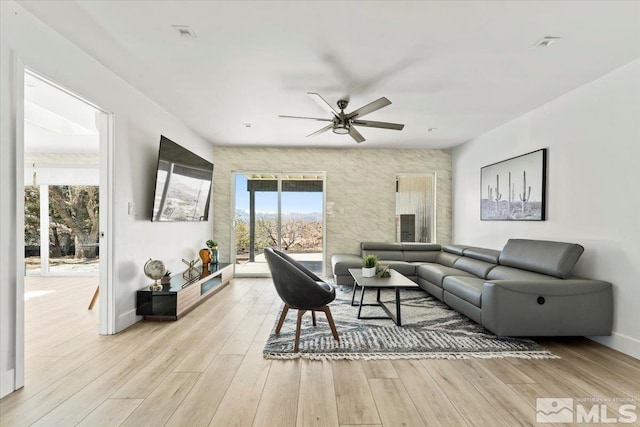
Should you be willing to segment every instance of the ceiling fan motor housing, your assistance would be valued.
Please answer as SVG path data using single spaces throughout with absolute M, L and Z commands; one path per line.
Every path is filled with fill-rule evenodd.
M 333 122 L 333 132 L 337 134 L 348 134 L 350 131 L 350 125 L 349 120 L 344 117 L 344 114 L 341 114 L 342 117 L 334 117 Z

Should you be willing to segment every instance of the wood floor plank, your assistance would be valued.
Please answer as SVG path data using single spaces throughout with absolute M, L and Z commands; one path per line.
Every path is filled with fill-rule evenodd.
M 380 378 L 398 378 L 398 375 L 393 366 L 390 360 L 371 360 L 364 364 L 363 365 L 365 376 L 369 379 Z
M 477 362 L 488 370 L 505 384 L 534 383 L 534 380 L 526 376 L 522 371 L 517 369 L 512 363 L 505 363 L 505 361 L 501 359 L 478 359 Z
M 640 361 L 584 338 L 539 339 L 540 343 L 563 359 L 537 359 L 346 361 L 264 360 L 261 351 L 273 327 L 282 304 L 269 278 L 236 278 L 226 287 L 176 322 L 141 321 L 113 337 L 94 335 L 98 310 L 88 313 L 86 308 L 93 291 L 82 278 L 54 278 L 53 282 L 41 279 L 25 285 L 29 292 L 25 316 L 28 339 L 24 388 L 0 400 L 0 426 L 26 426 L 117 425 L 124 421 L 130 425 L 211 426 L 231 425 L 366 426 L 405 424 L 439 426 L 530 424 L 539 397 L 565 397 L 589 404 L 587 399 L 612 399 L 629 397 L 639 402 Z M 622 402 L 607 402 L 608 415 L 616 415 Z M 113 399 L 118 395 L 138 397 L 134 399 Z M 222 349 L 234 354 L 220 354 Z
M 356 360 L 340 360 L 334 362 L 333 366 L 334 382 L 336 390 L 336 397 L 338 412 L 338 417 L 340 424 L 380 424 L 381 422 L 364 370 L 362 361 Z
M 170 418 L 174 411 L 186 396 L 197 381 L 201 374 L 199 373 L 175 373 L 171 372 L 165 379 L 154 391 L 148 398 L 143 401 L 140 405 L 121 425 L 124 427 L 138 427 L 143 425 L 154 426 L 162 425 Z
M 143 401 L 143 399 L 107 399 L 99 406 L 79 423 L 76 427 L 112 426 L 119 426 Z
M 419 414 L 400 379 L 387 378 L 381 379 L 377 378 L 369 379 L 369 384 L 382 422 L 385 427 L 422 426 L 427 426 L 423 422 Z
M 532 426 L 535 424 L 536 414 L 532 409 L 530 405 L 498 378 L 480 363 L 474 360 L 459 361 L 456 365 L 459 370 L 474 386 L 483 397 L 493 405 L 492 411 L 497 414 L 510 425 Z
M 339 425 L 336 398 L 336 392 L 333 377 L 332 363 L 328 361 L 317 361 L 301 360 L 300 396 L 298 400 L 297 421 L 296 425 L 299 427 L 334 427 Z
M 213 427 L 218 426 L 248 426 L 252 424 L 268 373 L 271 362 L 262 358 L 262 346 L 259 344 L 252 344 L 237 372 L 226 392 L 214 416 L 209 425 Z
M 459 370 L 457 364 L 447 360 L 422 360 L 422 364 L 448 398 L 456 408 L 468 425 L 473 426 L 508 426 L 509 424 L 501 417 L 492 411 L 486 409 L 492 407 L 491 405 L 464 375 Z
M 243 320 L 243 328 L 236 329 L 235 333 L 230 337 L 220 351 L 220 354 L 245 354 L 253 342 L 255 336 L 271 307 L 271 303 L 265 304 L 260 303 L 253 306 L 251 312 L 247 314 L 247 318 Z
M 41 425 L 73 425 L 81 420 L 99 404 L 110 396 L 133 378 L 137 378 L 137 374 L 148 364 L 148 360 L 163 360 L 161 356 L 164 352 L 164 347 L 157 345 L 165 339 L 170 340 L 181 332 L 177 329 L 171 328 L 166 330 L 162 334 L 140 343 L 135 341 L 123 343 L 122 353 L 117 362 L 99 375 L 88 381 L 75 393 L 49 412 L 35 423 Z M 82 370 L 80 369 L 75 372 L 80 378 L 78 385 L 82 385 L 82 375 L 90 375 L 86 371 L 81 375 Z M 169 373 L 161 371 L 162 379 Z
M 236 355 L 217 355 L 186 397 L 177 408 L 164 426 L 170 426 L 179 427 L 187 425 L 192 426 L 207 426 L 211 421 L 218 407 L 230 384 L 237 372 L 244 356 Z
M 296 426 L 298 401 L 300 382 L 300 360 L 285 361 L 273 360 L 270 367 L 268 376 L 262 393 L 253 424 L 254 427 L 291 426 Z
M 465 426 L 465 422 L 457 410 L 449 400 L 435 381 L 426 371 L 424 367 L 419 361 L 413 360 L 398 360 L 393 362 L 394 369 L 398 374 L 408 392 L 424 423 L 429 426 Z

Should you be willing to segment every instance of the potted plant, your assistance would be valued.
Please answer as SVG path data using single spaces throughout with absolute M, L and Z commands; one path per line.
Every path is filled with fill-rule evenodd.
M 217 241 L 211 239 L 206 241 L 206 244 L 209 249 L 211 253 L 211 263 L 214 264 L 218 264 L 218 246 Z
M 363 262 L 362 273 L 363 277 L 374 277 L 376 273 L 376 268 L 378 261 L 377 256 L 373 255 L 367 255 L 363 257 Z

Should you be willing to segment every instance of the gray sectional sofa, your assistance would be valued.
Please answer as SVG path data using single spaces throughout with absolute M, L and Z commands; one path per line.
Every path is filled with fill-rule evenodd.
M 579 244 L 536 240 L 510 239 L 502 251 L 459 245 L 447 245 L 442 247 L 438 244 L 361 242 L 361 254 L 336 254 L 332 256 L 333 271 L 337 285 L 353 285 L 353 279 L 347 269 L 362 266 L 362 256 L 369 254 L 377 255 L 380 261 L 408 277 L 429 293 L 499 336 L 558 336 L 611 335 L 613 319 L 613 306 L 612 285 L 606 281 L 584 279 L 571 276 L 571 271 L 584 250 Z

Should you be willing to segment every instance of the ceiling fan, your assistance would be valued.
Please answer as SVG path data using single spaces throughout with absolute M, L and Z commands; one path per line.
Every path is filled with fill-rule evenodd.
M 315 136 L 331 129 L 335 134 L 348 134 L 358 143 L 365 141 L 365 138 L 356 130 L 355 126 L 371 127 L 396 130 L 402 130 L 405 124 L 401 124 L 364 120 L 359 119 L 365 115 L 373 112 L 391 104 L 391 102 L 385 97 L 381 98 L 355 110 L 350 113 L 345 113 L 344 110 L 348 104 L 348 99 L 341 99 L 337 101 L 337 105 L 341 112 L 337 111 L 318 94 L 309 92 L 308 95 L 322 108 L 332 116 L 332 118 L 321 118 L 280 115 L 278 117 L 315 120 L 320 121 L 331 122 L 331 123 L 317 131 L 306 136 Z

